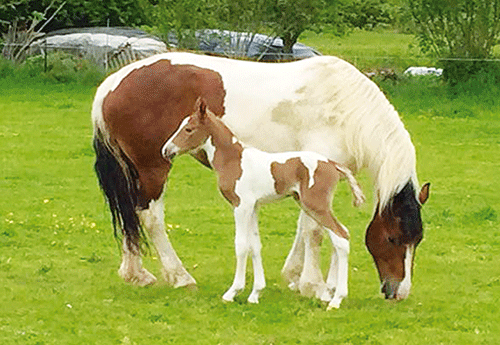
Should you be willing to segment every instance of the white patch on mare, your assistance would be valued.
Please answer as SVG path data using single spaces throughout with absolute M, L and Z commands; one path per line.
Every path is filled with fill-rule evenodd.
M 397 299 L 405 299 L 409 296 L 411 288 L 412 265 L 413 261 L 414 247 L 413 245 L 408 245 L 406 251 L 404 262 L 405 275 L 403 280 L 399 286 L 396 296 Z

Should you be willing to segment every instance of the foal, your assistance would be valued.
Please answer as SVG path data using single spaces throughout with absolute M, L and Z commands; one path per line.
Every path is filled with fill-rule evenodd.
M 258 229 L 257 212 L 258 205 L 292 195 L 299 203 L 303 210 L 322 226 L 327 231 L 334 248 L 332 252 L 332 266 L 335 291 L 332 299 L 328 290 L 320 299 L 329 301 L 328 309 L 339 307 L 343 298 L 347 296 L 349 239 L 348 230 L 333 217 L 331 210 L 333 191 L 342 174 L 349 181 L 357 206 L 364 201 L 363 193 L 349 170 L 314 152 L 299 152 L 267 153 L 251 147 L 247 147 L 236 139 L 233 134 L 207 107 L 205 101 L 200 98 L 196 101 L 195 112 L 181 123 L 180 127 L 162 148 L 162 153 L 165 158 L 172 159 L 175 155 L 202 150 L 206 153 L 208 161 L 217 174 L 219 188 L 223 195 L 233 205 L 236 231 L 235 246 L 237 265 L 233 284 L 223 296 L 224 301 L 233 301 L 236 294 L 244 288 L 247 257 L 251 251 L 254 273 L 254 282 L 253 289 L 248 299 L 249 303 L 258 303 L 259 292 L 266 286 L 260 251 L 261 247 Z

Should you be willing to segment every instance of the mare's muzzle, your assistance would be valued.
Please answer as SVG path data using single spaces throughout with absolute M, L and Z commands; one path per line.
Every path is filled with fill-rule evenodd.
M 397 294 L 399 287 L 401 283 L 397 281 L 392 280 L 385 280 L 382 285 L 381 291 L 385 296 L 386 299 L 393 299 L 397 298 Z

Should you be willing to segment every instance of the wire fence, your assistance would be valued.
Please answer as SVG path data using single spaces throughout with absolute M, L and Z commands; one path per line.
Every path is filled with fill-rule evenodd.
M 44 61 L 44 71 L 47 72 L 49 56 L 57 52 L 62 52 L 70 54 L 77 57 L 91 61 L 95 65 L 108 70 L 116 69 L 135 61 L 148 57 L 159 52 L 156 51 L 142 51 L 134 48 L 131 43 L 127 42 L 116 48 L 110 46 L 82 45 L 70 45 L 50 44 L 44 39 L 35 42 L 27 48 L 24 54 L 26 58 L 37 56 L 43 57 Z M 8 59 L 12 58 L 13 52 L 23 48 L 23 44 L 10 43 L 8 44 L 0 42 L 0 46 L 4 58 Z
M 25 50 L 25 57 L 41 56 L 43 59 L 44 70 L 46 73 L 49 66 L 50 55 L 59 52 L 67 53 L 77 57 L 85 59 L 107 71 L 111 70 L 115 70 L 130 63 L 159 53 L 168 51 L 167 46 L 162 50 L 141 50 L 136 48 L 131 42 L 126 42 L 116 47 L 108 45 L 95 45 L 90 43 L 75 45 L 52 44 L 46 38 L 35 41 Z M 473 58 L 440 58 L 421 56 L 394 56 L 386 55 L 382 56 L 372 55 L 350 55 L 338 54 L 339 57 L 351 63 L 360 70 L 369 71 L 379 69 L 386 70 L 391 68 L 401 70 L 414 65 L 427 66 L 432 66 L 452 61 L 461 62 L 471 62 L 500 63 L 500 58 L 479 59 Z M 296 57 L 292 54 L 269 52 L 263 51 L 260 57 L 263 61 L 271 61 L 275 59 L 283 61 L 296 60 Z M 3 57 L 9 59 L 16 50 L 24 48 L 24 44 L 0 42 L 0 46 Z M 239 52 L 234 52 L 228 51 L 225 53 L 204 52 L 229 57 L 238 57 Z

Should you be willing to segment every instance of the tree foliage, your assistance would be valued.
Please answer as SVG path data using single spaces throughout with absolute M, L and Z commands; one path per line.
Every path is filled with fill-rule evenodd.
M 497 44 L 500 34 L 500 0 L 443 0 L 439 1 L 429 0 L 409 0 L 409 7 L 416 24 L 417 35 L 421 48 L 425 51 L 430 52 L 441 58 L 445 58 L 445 75 L 455 81 L 466 79 L 471 75 L 488 70 L 488 64 L 481 60 L 491 57 L 493 46 Z
M 15 21 L 21 24 L 31 22 L 31 18 L 38 13 L 43 13 L 45 9 L 53 2 L 53 7 L 59 7 L 61 3 L 66 2 L 64 7 L 45 29 L 48 31 L 69 27 L 107 26 L 108 22 L 110 26 L 138 26 L 144 24 L 150 24 L 149 19 L 144 13 L 142 4 L 149 0 L 107 0 L 105 1 L 99 0 L 7 0 L 0 4 L 0 27 L 2 32 L 6 32 L 9 26 Z

